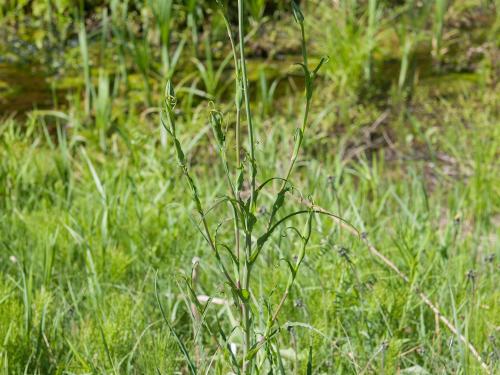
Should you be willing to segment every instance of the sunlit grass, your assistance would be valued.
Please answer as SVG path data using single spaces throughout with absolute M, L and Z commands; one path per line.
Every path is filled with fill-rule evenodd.
M 196 366 L 218 374 L 237 372 L 244 362 L 280 373 L 348 374 L 417 373 L 476 374 L 486 372 L 463 340 L 449 330 L 416 292 L 422 290 L 475 349 L 492 374 L 499 371 L 499 235 L 500 189 L 498 153 L 500 147 L 499 102 L 491 26 L 480 49 L 453 47 L 464 35 L 453 22 L 473 22 L 475 13 L 491 12 L 490 4 L 425 1 L 419 9 L 384 1 L 338 2 L 332 10 L 324 4 L 305 4 L 307 47 L 315 53 L 308 60 L 310 70 L 324 53 L 331 56 L 317 78 L 304 138 L 293 130 L 302 126 L 305 112 L 300 66 L 276 75 L 256 59 L 249 66 L 249 107 L 254 133 L 253 151 L 257 168 L 256 185 L 274 176 L 287 176 L 292 155 L 294 189 L 289 192 L 278 213 L 289 214 L 309 199 L 347 220 L 364 235 L 354 237 L 334 223 L 311 215 L 311 233 L 300 269 L 290 283 L 290 267 L 303 240 L 288 226 L 274 232 L 253 265 L 249 289 L 254 297 L 249 304 L 249 345 L 246 349 L 239 308 L 223 301 L 245 301 L 246 293 L 234 296 L 221 275 L 216 258 L 197 228 L 199 216 L 176 160 L 176 152 L 160 122 L 160 105 L 168 79 L 175 83 L 178 102 L 173 111 L 187 167 L 195 180 L 200 203 L 206 208 L 228 193 L 224 164 L 217 161 L 222 150 L 231 168 L 245 162 L 247 186 L 251 186 L 249 133 L 238 61 L 237 11 L 228 7 L 229 25 L 225 25 L 216 8 L 198 0 L 182 4 L 166 1 L 140 3 L 139 10 L 113 0 L 109 9 L 97 8 L 92 19 L 64 2 L 39 2 L 41 17 L 25 11 L 20 2 L 0 5 L 3 26 L 11 32 L 17 19 L 20 34 L 30 16 L 45 33 L 29 36 L 40 49 L 73 38 L 54 55 L 67 57 L 65 73 L 79 82 L 55 108 L 39 109 L 15 116 L 0 114 L 0 374 L 158 374 L 189 373 L 179 342 Z M 288 6 L 252 1 L 241 32 L 247 35 L 244 54 L 252 56 L 266 37 L 258 28 L 270 22 L 278 32 L 276 50 L 296 49 L 292 61 L 300 61 L 300 30 Z M 283 184 L 278 181 L 261 190 L 251 213 L 256 218 L 253 245 L 269 220 Z M 234 226 L 224 220 L 233 214 L 219 206 L 205 216 L 211 232 L 218 228 L 217 244 L 234 245 Z M 408 283 L 365 247 L 362 238 L 367 238 L 410 279 Z M 227 340 L 221 349 L 208 329 L 219 325 Z M 280 329 L 268 337 L 269 317 L 277 309 L 288 284 L 288 292 L 270 329 Z M 223 256 L 231 277 L 239 273 L 226 250 Z M 294 220 L 293 225 L 302 230 L 308 218 Z M 195 310 L 188 284 L 201 303 Z M 66 76 L 52 83 L 67 87 Z M 243 355 L 258 347 L 252 360 Z M 228 41 L 227 26 L 232 30 L 233 45 Z M 230 169 L 233 185 L 238 171 Z M 297 142 L 302 151 L 292 153 Z M 270 344 L 259 346 L 265 336 Z

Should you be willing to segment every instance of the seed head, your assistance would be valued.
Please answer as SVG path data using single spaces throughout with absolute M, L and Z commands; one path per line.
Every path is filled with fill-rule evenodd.
M 474 282 L 476 277 L 475 271 L 471 269 L 467 272 L 466 276 L 469 281 Z
M 485 261 L 488 263 L 493 263 L 495 259 L 495 254 L 490 254 L 485 257 Z

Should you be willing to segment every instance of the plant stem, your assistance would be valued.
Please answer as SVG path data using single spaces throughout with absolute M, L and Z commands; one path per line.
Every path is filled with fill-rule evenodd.
M 241 108 L 237 105 L 236 112 L 236 124 L 235 128 L 236 138 L 236 162 L 237 168 L 241 168 L 240 154 L 241 150 L 240 141 L 240 128 Z
M 238 0 L 238 19 L 239 41 L 240 58 L 242 78 L 242 89 L 244 96 L 249 138 L 249 146 L 251 173 L 251 186 L 250 207 L 253 209 L 255 205 L 254 197 L 255 193 L 256 166 L 255 162 L 254 143 L 254 132 L 249 98 L 248 85 L 244 47 L 244 23 L 243 19 L 244 13 L 243 2 L 242 0 Z
M 246 357 L 251 347 L 251 312 L 249 304 L 247 300 L 242 300 L 242 321 L 244 333 L 244 346 L 243 351 L 242 370 L 242 374 L 245 375 L 251 371 L 251 361 L 248 361 Z M 250 266 L 246 258 L 244 263 L 243 272 L 243 289 L 248 291 L 249 286 L 250 274 Z
M 309 95 L 307 86 L 310 84 L 307 81 L 312 77 L 305 77 L 306 81 L 306 100 L 305 111 L 302 125 L 301 130 L 302 134 L 299 140 L 298 149 L 300 150 L 302 143 L 304 133 L 307 125 L 310 108 L 311 100 L 311 96 Z M 305 67 L 306 71 L 308 71 L 308 64 L 306 43 L 304 26 L 302 22 L 300 25 L 301 29 L 302 43 L 301 42 L 302 49 L 303 63 Z M 292 158 L 290 162 L 288 170 L 285 178 L 283 181 L 281 191 L 285 188 L 287 182 L 290 176 L 298 156 L 297 152 Z
M 239 43 L 241 74 L 242 83 L 241 86 L 244 96 L 249 138 L 250 170 L 251 176 L 250 199 L 250 211 L 254 211 L 255 207 L 256 166 L 255 161 L 254 131 L 250 106 L 244 47 L 244 15 L 243 0 L 238 0 L 238 21 Z M 246 359 L 248 353 L 251 347 L 251 311 L 247 300 L 242 300 L 242 321 L 244 333 L 244 343 L 242 369 L 242 374 L 247 374 L 251 368 L 251 362 Z M 250 215 L 247 215 L 246 222 L 246 230 L 245 257 L 243 271 L 243 289 L 250 293 L 249 288 L 251 267 L 249 260 L 252 248 L 251 234 L 252 230 L 250 223 Z M 238 138 L 238 148 L 239 144 L 239 134 L 237 134 Z

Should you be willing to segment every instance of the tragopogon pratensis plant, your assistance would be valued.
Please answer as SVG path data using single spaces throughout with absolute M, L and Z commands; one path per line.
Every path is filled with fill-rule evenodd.
M 174 109 L 177 101 L 172 82 L 167 83 L 166 97 L 161 119 L 174 147 L 178 162 L 186 179 L 200 222 L 199 228 L 210 248 L 223 280 L 233 301 L 226 303 L 231 312 L 227 322 L 221 322 L 219 317 L 207 319 L 208 306 L 213 302 L 211 297 L 202 302 L 195 292 L 194 277 L 186 278 L 186 295 L 190 297 L 189 309 L 197 325 L 210 335 L 214 353 L 208 358 L 197 334 L 195 340 L 196 349 L 193 358 L 180 336 L 173 330 L 169 320 L 165 319 L 187 362 L 187 366 L 192 375 L 199 372 L 208 373 L 211 367 L 229 369 L 236 374 L 266 373 L 275 367 L 283 370 L 284 366 L 276 345 L 280 330 L 278 319 L 302 264 L 311 235 L 314 215 L 327 215 L 339 220 L 337 216 L 321 210 L 315 210 L 313 205 L 285 214 L 281 212 L 287 197 L 293 186 L 290 179 L 307 130 L 315 79 L 320 68 L 327 60 L 323 57 L 313 71 L 309 69 L 304 26 L 304 16 L 297 4 L 292 1 L 292 9 L 295 20 L 300 27 L 302 56 L 303 60 L 300 64 L 305 78 L 305 98 L 303 115 L 300 126 L 295 130 L 294 145 L 285 175 L 268 179 L 259 184 L 257 180 L 258 168 L 256 159 L 255 132 L 250 103 L 244 45 L 244 17 L 243 0 L 238 0 L 238 47 L 234 41 L 231 28 L 222 8 L 220 9 L 227 28 L 236 70 L 235 111 L 235 162 L 228 159 L 228 132 L 223 112 L 213 109 L 209 112 L 209 119 L 218 155 L 227 180 L 227 194 L 214 205 L 219 207 L 227 203 L 229 219 L 224 219 L 215 228 L 208 219 L 214 208 L 205 208 L 179 138 Z M 300 243 L 298 254 L 287 261 L 290 272 L 287 284 L 282 287 L 282 296 L 277 301 L 275 306 L 261 306 L 253 286 L 252 272 L 267 243 L 275 232 L 297 216 L 306 216 L 305 226 L 302 231 L 294 228 Z M 261 194 L 265 189 L 269 189 L 275 181 L 279 181 L 279 189 L 270 201 L 271 207 L 267 216 L 257 214 L 259 199 L 268 199 L 269 194 Z M 241 111 L 244 106 L 247 138 L 246 148 L 242 144 L 240 135 Z M 257 327 L 258 313 L 267 310 L 266 323 Z M 231 229 L 222 234 L 229 220 L 232 224 Z M 163 314 L 163 308 L 158 300 Z

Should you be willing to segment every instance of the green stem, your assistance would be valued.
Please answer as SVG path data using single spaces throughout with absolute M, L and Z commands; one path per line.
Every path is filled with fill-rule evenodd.
M 237 168 L 241 167 L 240 155 L 241 151 L 240 140 L 240 128 L 241 108 L 237 105 L 236 112 L 236 125 L 235 129 L 236 135 L 236 162 Z
M 301 135 L 299 139 L 298 149 L 300 149 L 302 145 L 303 137 L 307 125 L 310 108 L 311 100 L 311 95 L 309 95 L 308 88 L 309 84 L 308 80 L 313 78 L 311 77 L 305 77 L 306 81 L 306 100 L 305 111 L 302 124 L 301 131 Z M 303 63 L 307 72 L 308 72 L 308 64 L 306 43 L 304 26 L 302 22 L 300 25 L 301 29 L 302 43 L 301 42 L 302 49 Z M 293 169 L 298 156 L 298 152 L 294 154 L 290 162 L 288 170 L 285 178 L 283 181 L 281 189 L 282 190 L 284 189 Z
M 239 43 L 240 59 L 242 79 L 241 87 L 244 95 L 245 107 L 247 120 L 249 139 L 250 167 L 251 174 L 250 211 L 254 211 L 255 207 L 256 173 L 255 153 L 254 134 L 248 89 L 248 85 L 244 47 L 244 22 L 243 18 L 244 14 L 243 1 L 238 0 L 238 21 Z M 242 301 L 242 322 L 244 333 L 244 346 L 243 351 L 242 374 L 244 375 L 251 372 L 251 361 L 246 359 L 248 353 L 251 347 L 251 312 L 248 301 L 244 299 Z M 249 261 L 252 244 L 251 238 L 250 213 L 246 219 L 246 232 L 245 255 L 243 274 L 243 288 L 250 294 L 250 273 L 251 269 Z M 238 137 L 238 147 L 239 145 L 239 134 Z
M 241 78 L 238 61 L 238 58 L 233 37 L 230 23 L 221 6 L 220 12 L 226 26 L 227 32 L 230 42 L 233 57 L 234 61 L 235 77 L 235 81 L 236 85 L 235 90 L 236 121 L 235 131 L 236 135 L 236 162 L 237 168 L 241 168 L 240 155 L 241 151 L 240 140 L 240 131 L 241 109 L 242 104 L 241 99 Z
M 249 96 L 247 75 L 244 48 L 244 25 L 243 18 L 244 12 L 242 0 L 238 0 L 238 19 L 239 41 L 240 58 L 242 77 L 242 88 L 244 96 L 245 105 L 249 137 L 249 146 L 251 170 L 251 186 L 250 207 L 253 209 L 255 205 L 255 201 L 256 171 L 255 157 L 254 132 L 251 113 Z
M 251 361 L 248 361 L 246 357 L 251 347 L 251 311 L 248 300 L 242 299 L 242 322 L 244 333 L 243 361 L 242 364 L 242 374 L 244 375 L 251 372 Z M 242 288 L 248 292 L 248 299 L 249 297 L 249 288 L 251 265 L 249 261 L 249 255 L 251 252 L 251 235 L 247 231 L 246 237 L 245 252 L 246 254 L 243 267 L 243 273 Z

